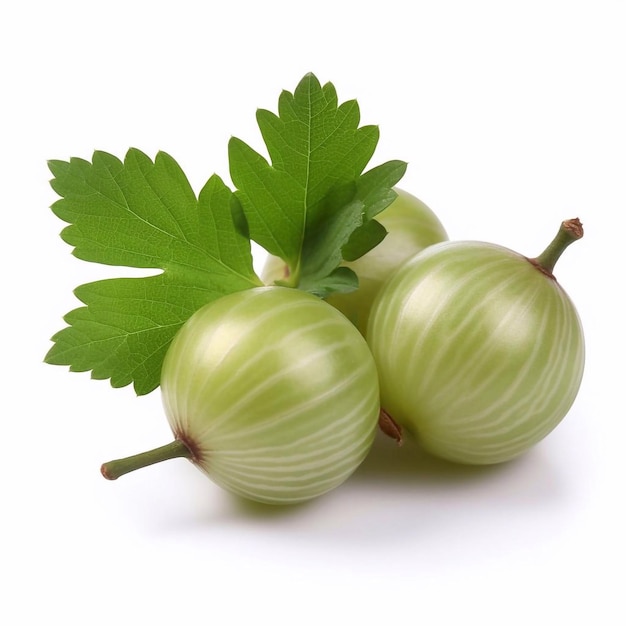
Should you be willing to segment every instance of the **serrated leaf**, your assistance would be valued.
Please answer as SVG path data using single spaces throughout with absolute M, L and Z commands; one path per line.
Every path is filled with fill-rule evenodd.
M 111 379 L 111 385 L 118 387 L 133 383 L 137 394 L 147 393 L 158 386 L 162 359 L 173 336 L 190 315 L 203 305 L 225 294 L 261 285 L 253 270 L 249 240 L 235 226 L 233 216 L 241 211 L 236 197 L 217 175 L 211 177 L 197 198 L 178 164 L 166 153 L 160 152 L 153 162 L 139 150 L 130 149 L 123 162 L 106 152 L 94 152 L 92 163 L 82 159 L 49 162 L 54 177 L 50 184 L 62 198 L 52 205 L 53 213 L 70 224 L 62 232 L 63 239 L 75 248 L 73 252 L 80 259 L 112 265 L 160 269 L 164 271 L 157 276 L 103 280 L 81 286 L 74 292 L 85 305 L 64 317 L 69 326 L 53 336 L 54 344 L 46 356 L 47 363 L 69 365 L 72 370 L 91 371 L 94 378 Z
M 322 86 L 313 74 L 308 74 L 300 81 L 293 94 L 284 90 L 278 102 L 278 115 L 262 109 L 257 112 L 257 121 L 272 164 L 240 139 L 232 138 L 229 144 L 230 173 L 245 215 L 251 238 L 272 254 L 285 260 L 290 269 L 291 285 L 317 292 L 327 288 L 315 286 L 334 271 L 343 259 L 341 251 L 355 232 L 394 199 L 391 189 L 403 175 L 405 164 L 398 161 L 390 162 L 369 176 L 362 173 L 373 154 L 379 138 L 378 128 L 372 125 L 359 127 L 360 115 L 358 104 L 353 100 L 339 104 L 334 86 L 330 82 Z

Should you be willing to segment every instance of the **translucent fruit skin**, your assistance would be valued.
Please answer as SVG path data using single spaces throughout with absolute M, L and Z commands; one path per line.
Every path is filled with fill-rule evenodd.
M 359 278 L 359 287 L 356 291 L 346 294 L 333 294 L 326 301 L 342 312 L 365 335 L 370 311 L 373 301 L 383 284 L 395 269 L 407 260 L 430 245 L 447 240 L 448 236 L 440 221 L 432 210 L 416 197 L 403 190 L 394 188 L 398 196 L 384 211 L 375 217 L 386 229 L 388 233 L 382 242 L 365 255 L 354 261 L 342 264 L 353 269 Z M 285 263 L 276 257 L 269 257 L 262 273 L 262 278 L 267 285 L 285 277 Z
M 254 500 L 274 504 L 296 503 L 316 497 L 338 486 L 352 474 L 365 457 L 373 442 L 379 415 L 379 391 L 377 374 L 372 356 L 362 336 L 338 311 L 312 295 L 291 288 L 261 287 L 226 296 L 206 306 L 193 315 L 175 337 L 163 365 L 161 387 L 165 411 L 174 434 L 188 443 L 198 455 L 194 462 L 214 481 L 230 491 Z
M 421 442 L 423 447 L 435 455 L 456 462 L 471 464 L 492 464 L 512 459 L 542 439 L 555 428 L 572 406 L 582 381 L 585 348 L 582 326 L 574 305 L 556 280 L 539 271 L 527 258 L 500 246 L 477 242 L 446 242 L 432 246 L 403 265 L 382 289 L 372 308 L 367 337 L 379 371 L 382 407 Z

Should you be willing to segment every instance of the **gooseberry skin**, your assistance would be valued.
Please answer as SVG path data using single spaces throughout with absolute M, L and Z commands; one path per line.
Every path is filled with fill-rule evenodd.
M 393 188 L 398 197 L 375 218 L 387 229 L 387 234 L 381 243 L 364 255 L 354 261 L 342 263 L 358 274 L 359 286 L 357 290 L 349 293 L 333 294 L 327 298 L 327 302 L 342 312 L 365 335 L 371 306 L 379 290 L 394 270 L 411 257 L 431 245 L 448 239 L 448 235 L 436 214 L 425 204 L 415 196 L 399 188 Z M 267 285 L 287 277 L 285 263 L 277 257 L 269 256 L 262 272 L 262 278 Z
M 163 363 L 161 387 L 165 413 L 176 438 L 182 440 L 193 453 L 192 461 L 215 482 L 230 491 L 250 499 L 271 504 L 290 504 L 317 497 L 344 482 L 364 459 L 373 442 L 379 415 L 379 392 L 377 374 L 371 354 L 362 336 L 338 311 L 312 295 L 291 288 L 261 287 L 226 296 L 197 311 L 175 336 Z
M 382 408 L 432 454 L 454 462 L 470 464 L 491 464 L 506 461 L 523 453 L 550 433 L 568 412 L 578 392 L 583 375 L 585 350 L 582 325 L 573 303 L 557 281 L 521 255 L 500 246 L 477 242 L 446 242 L 432 246 L 404 264 L 381 290 L 372 310 L 367 337 L 379 371 Z

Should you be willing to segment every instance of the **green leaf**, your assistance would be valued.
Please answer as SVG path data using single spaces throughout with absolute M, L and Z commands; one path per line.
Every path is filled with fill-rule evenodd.
M 387 234 L 385 227 L 377 221 L 372 219 L 354 232 L 349 241 L 342 247 L 342 255 L 345 261 L 353 261 L 359 258 L 380 243 L 381 243 Z
M 394 160 L 363 175 L 378 142 L 379 134 L 377 126 L 360 126 L 359 104 L 352 100 L 339 105 L 335 88 L 331 83 L 321 86 L 314 74 L 308 74 L 300 81 L 293 94 L 284 90 L 279 99 L 278 116 L 266 110 L 257 111 L 257 121 L 272 164 L 240 139 L 232 138 L 229 144 L 230 173 L 243 209 L 251 238 L 273 255 L 281 257 L 290 268 L 290 284 L 317 293 L 349 288 L 341 281 L 326 281 L 344 259 L 342 251 L 354 234 L 395 198 L 392 188 L 404 174 L 406 164 Z M 350 244 L 351 253 L 367 248 L 373 241 L 369 236 Z
M 331 293 L 348 293 L 354 291 L 358 288 L 358 277 L 354 271 L 346 267 L 339 267 L 323 278 L 315 278 L 309 285 L 305 278 L 300 288 L 310 292 L 324 299 L 328 297 Z
M 242 212 L 237 198 L 217 175 L 211 177 L 197 199 L 178 163 L 161 151 L 153 162 L 139 150 L 130 149 L 123 162 L 106 152 L 94 152 L 92 162 L 75 158 L 68 162 L 53 161 L 49 164 L 54 177 L 50 184 L 61 197 L 51 208 L 57 216 L 70 224 L 62 231 L 62 239 L 74 247 L 73 254 L 83 260 L 112 265 L 160 269 L 163 273 L 142 278 L 117 278 L 95 282 L 76 288 L 75 295 L 86 305 L 71 312 L 64 319 L 69 325 L 53 337 L 54 344 L 46 356 L 47 363 L 67 365 L 74 371 L 92 371 L 93 378 L 110 379 L 113 386 L 120 387 L 133 383 L 137 394 L 148 393 L 158 386 L 162 361 L 171 340 L 182 324 L 201 306 L 225 294 L 261 285 L 253 270 L 250 242 L 235 226 L 234 217 Z

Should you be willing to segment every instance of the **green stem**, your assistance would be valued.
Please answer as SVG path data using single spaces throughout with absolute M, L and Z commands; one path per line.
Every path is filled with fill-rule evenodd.
M 189 448 L 183 441 L 176 439 L 173 442 L 146 452 L 141 453 L 121 459 L 113 460 L 102 465 L 101 470 L 103 476 L 109 480 L 114 480 L 127 473 L 159 462 L 179 457 L 192 458 L 193 454 Z
M 300 269 L 300 262 L 293 270 L 287 265 L 285 267 L 285 278 L 281 281 L 281 285 L 293 288 L 297 288 L 299 283 Z
M 557 234 L 553 240 L 543 252 L 537 257 L 529 260 L 542 271 L 548 275 L 553 276 L 552 272 L 556 263 L 566 248 L 572 243 L 582 237 L 584 233 L 581 221 L 577 218 L 564 221 L 561 225 Z

